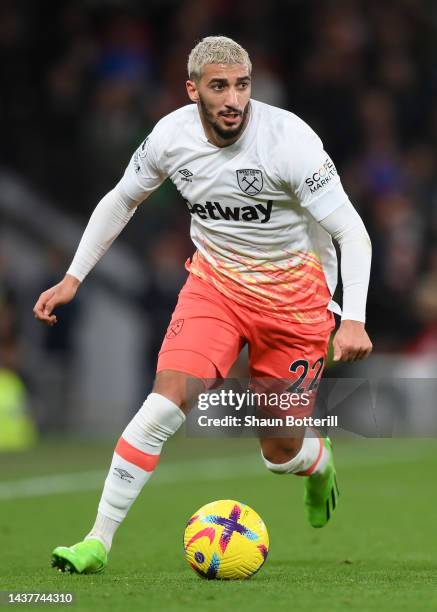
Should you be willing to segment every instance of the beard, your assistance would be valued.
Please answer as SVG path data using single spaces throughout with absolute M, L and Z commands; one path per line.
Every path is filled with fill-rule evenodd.
M 242 113 L 234 109 L 229 109 L 240 114 L 242 116 L 242 120 L 239 125 L 239 126 L 233 129 L 223 129 L 217 122 L 213 114 L 209 110 L 207 105 L 199 94 L 199 100 L 202 113 L 205 119 L 210 126 L 219 137 L 224 140 L 230 140 L 236 138 L 242 132 L 246 125 L 249 111 L 250 103 L 248 102 Z

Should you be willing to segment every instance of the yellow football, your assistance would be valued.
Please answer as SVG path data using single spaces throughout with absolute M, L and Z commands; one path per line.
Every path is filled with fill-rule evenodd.
M 208 579 L 243 579 L 251 576 L 260 569 L 266 560 L 269 548 L 269 539 L 266 526 L 260 516 L 251 508 L 247 505 L 233 500 L 218 500 L 203 506 L 190 518 L 185 529 L 184 538 L 184 546 L 186 558 L 190 566 L 201 576 Z

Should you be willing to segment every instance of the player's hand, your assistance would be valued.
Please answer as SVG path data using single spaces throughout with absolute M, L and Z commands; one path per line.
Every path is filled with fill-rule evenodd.
M 69 303 L 75 296 L 78 288 L 80 284 L 79 280 L 72 276 L 67 274 L 61 282 L 45 291 L 40 295 L 33 309 L 34 317 L 50 326 L 52 326 L 57 323 L 57 317 L 52 313 L 57 306 Z
M 364 323 L 351 320 L 343 320 L 334 338 L 333 344 L 334 352 L 333 361 L 353 361 L 365 359 L 370 355 L 373 347 L 368 335 L 364 327 Z

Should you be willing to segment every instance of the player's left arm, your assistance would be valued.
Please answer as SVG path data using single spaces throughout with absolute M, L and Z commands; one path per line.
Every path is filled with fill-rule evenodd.
M 343 297 L 342 320 L 333 342 L 334 352 L 334 361 L 352 361 L 364 359 L 372 352 L 372 344 L 365 328 L 365 317 L 367 293 L 369 282 L 372 250 L 369 236 L 361 218 L 349 200 L 346 201 L 318 223 L 338 242 L 341 253 L 341 273 L 343 289 Z
M 333 162 L 324 149 L 320 138 L 307 126 L 301 123 L 299 138 L 295 140 L 295 147 L 287 149 L 292 155 L 285 154 L 286 166 L 283 170 L 283 175 L 302 206 L 338 243 L 341 253 L 341 272 L 343 288 L 343 298 L 342 321 L 334 339 L 334 361 L 353 361 L 366 358 L 372 350 L 372 344 L 365 329 L 365 313 L 371 261 L 371 243 L 363 222 L 345 192 Z

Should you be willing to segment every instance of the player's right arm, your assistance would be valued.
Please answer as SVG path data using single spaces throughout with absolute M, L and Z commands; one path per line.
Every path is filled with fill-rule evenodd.
M 57 306 L 69 303 L 75 296 L 80 284 L 79 280 L 73 276 L 67 273 L 64 278 L 64 279 L 54 286 L 41 293 L 33 309 L 34 317 L 52 327 L 57 321 L 57 317 L 52 313 Z
M 144 200 L 163 182 L 166 177 L 165 173 L 161 170 L 155 146 L 152 132 L 134 154 L 120 182 L 107 194 L 100 201 L 91 216 L 71 264 L 65 276 L 59 283 L 43 292 L 39 297 L 34 307 L 33 311 L 36 318 L 50 326 L 54 325 L 58 320 L 54 312 L 57 306 L 69 303 L 74 298 L 81 283 L 109 248 L 133 215 L 140 203 Z

